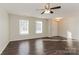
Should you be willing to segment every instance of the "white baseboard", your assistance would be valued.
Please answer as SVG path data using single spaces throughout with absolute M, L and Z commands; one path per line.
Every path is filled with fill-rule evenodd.
M 0 56 L 1 55 L 5 48 L 6 48 L 10 41 L 8 41 L 5 45 L 0 52 Z

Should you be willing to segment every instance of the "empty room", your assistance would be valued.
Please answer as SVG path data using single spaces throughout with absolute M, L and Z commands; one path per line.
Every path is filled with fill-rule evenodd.
M 78 55 L 79 53 L 79 48 L 78 50 L 79 46 L 79 3 L 0 3 L 0 55 Z

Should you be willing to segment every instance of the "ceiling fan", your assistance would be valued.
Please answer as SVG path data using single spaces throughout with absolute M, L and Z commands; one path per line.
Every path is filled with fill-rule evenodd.
M 41 14 L 48 13 L 53 14 L 54 13 L 53 10 L 58 9 L 62 8 L 60 7 L 62 6 L 50 7 L 50 3 L 47 3 L 44 7 L 44 9 L 39 9 L 42 10 L 43 10 Z

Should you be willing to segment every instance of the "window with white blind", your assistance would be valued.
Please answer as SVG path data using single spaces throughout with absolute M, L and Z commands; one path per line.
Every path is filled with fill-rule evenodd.
M 42 21 L 36 21 L 36 33 L 42 33 Z
M 29 32 L 29 21 L 27 20 L 19 20 L 19 28 L 20 34 L 28 34 Z

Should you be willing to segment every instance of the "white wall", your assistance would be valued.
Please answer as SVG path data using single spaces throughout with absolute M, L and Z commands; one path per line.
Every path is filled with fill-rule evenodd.
M 5 48 L 9 42 L 9 23 L 8 14 L 4 9 L 0 9 L 0 55 Z
M 10 37 L 11 41 L 22 40 L 34 38 L 45 37 L 49 36 L 48 35 L 48 20 L 39 18 L 32 17 L 20 16 L 11 14 L 9 15 L 10 17 Z M 29 34 L 25 35 L 20 35 L 19 32 L 19 21 L 20 19 L 24 19 L 29 20 L 30 23 L 29 28 Z M 43 21 L 43 33 L 41 34 L 36 34 L 35 31 L 35 22 L 36 20 L 40 20 Z
M 48 27 L 49 31 L 48 34 L 49 32 L 49 37 L 58 36 L 57 29 L 57 22 L 53 19 L 49 19 L 48 22 L 49 26 L 48 24 L 49 28 Z
M 65 38 L 69 37 L 69 34 L 66 32 L 71 32 L 72 35 L 71 35 L 73 39 L 79 39 L 79 18 L 78 14 L 76 15 L 67 17 L 63 19 L 62 20 L 59 25 L 59 30 L 60 36 L 67 37 Z

